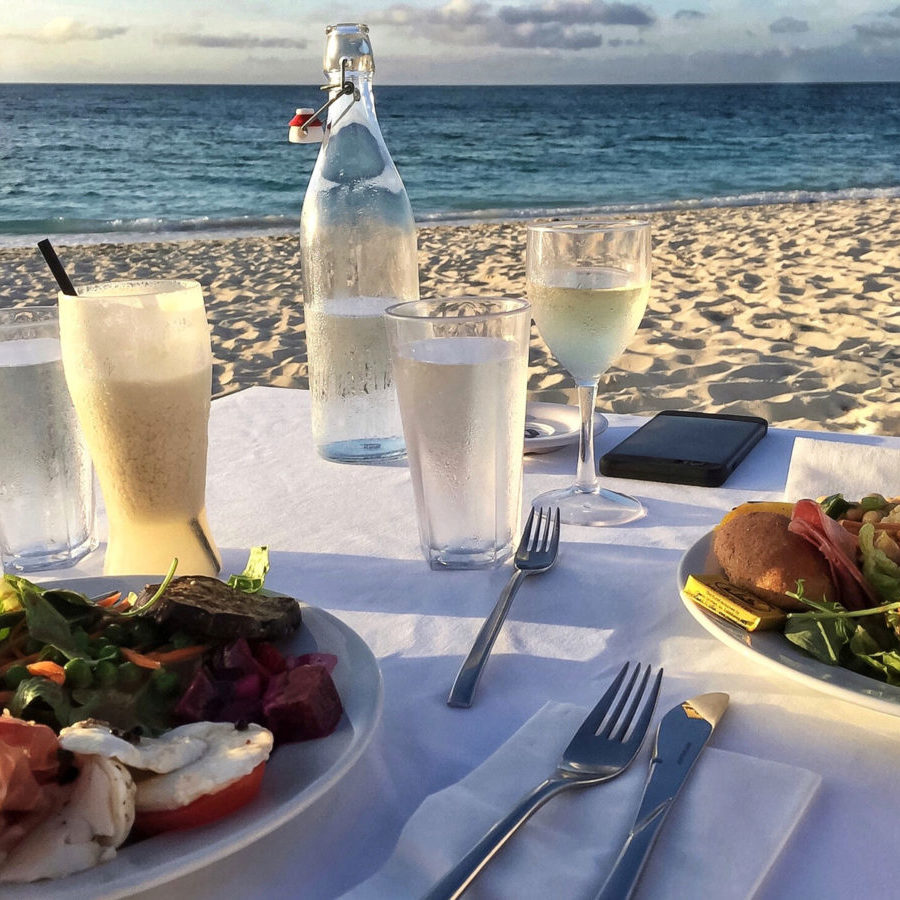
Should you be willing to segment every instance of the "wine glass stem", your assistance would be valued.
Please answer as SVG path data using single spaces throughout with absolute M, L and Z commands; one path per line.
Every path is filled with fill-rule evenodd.
M 581 425 L 579 445 L 579 454 L 575 482 L 575 488 L 578 492 L 589 493 L 597 492 L 598 478 L 596 471 L 594 452 L 594 431 L 593 427 L 594 413 L 598 386 L 595 382 L 590 384 L 579 384 L 577 390 L 581 416 Z

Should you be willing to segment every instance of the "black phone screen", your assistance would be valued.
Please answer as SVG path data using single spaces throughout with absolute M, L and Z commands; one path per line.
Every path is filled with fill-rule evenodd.
M 713 486 L 721 484 L 766 433 L 768 424 L 759 417 L 668 411 L 657 415 L 600 459 L 600 472 L 607 475 Z

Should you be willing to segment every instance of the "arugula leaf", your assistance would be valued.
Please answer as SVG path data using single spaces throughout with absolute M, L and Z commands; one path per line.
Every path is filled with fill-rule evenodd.
M 248 561 L 242 575 L 231 575 L 228 580 L 228 585 L 238 590 L 248 593 L 257 593 L 263 588 L 266 575 L 269 569 L 268 546 L 259 546 L 251 549 Z
M 135 692 L 128 692 L 115 688 L 81 688 L 72 690 L 72 698 L 78 705 L 76 709 L 78 719 L 95 718 L 105 721 L 113 728 L 125 732 L 139 729 L 144 735 L 155 736 L 171 728 L 171 718 L 176 699 L 160 697 L 149 682 Z
M 24 679 L 20 683 L 8 705 L 9 710 L 12 715 L 20 718 L 33 719 L 50 725 L 56 729 L 70 725 L 73 721 L 72 706 L 64 687 L 42 677 L 31 677 Z M 40 701 L 49 708 L 56 720 L 55 724 L 47 719 L 46 711 L 32 706 L 36 701 Z
M 792 642 L 817 659 L 830 665 L 839 665 L 844 649 L 850 642 L 858 627 L 856 623 L 840 615 L 823 615 L 818 612 L 788 614 L 783 634 Z M 841 610 L 840 604 L 835 603 L 829 605 Z
M 8 575 L 4 578 L 17 592 L 20 604 L 24 609 L 29 634 L 34 640 L 51 645 L 70 658 L 80 655 L 73 638 L 69 621 L 46 598 L 43 590 L 26 579 Z

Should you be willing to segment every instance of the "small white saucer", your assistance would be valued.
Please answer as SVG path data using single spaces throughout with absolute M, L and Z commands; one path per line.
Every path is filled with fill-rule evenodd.
M 580 412 L 579 407 L 557 403 L 528 402 L 526 409 L 525 454 L 532 454 L 549 452 L 572 443 L 578 443 L 580 428 Z M 595 436 L 606 430 L 608 424 L 605 417 L 595 411 L 594 424 L 594 432 Z

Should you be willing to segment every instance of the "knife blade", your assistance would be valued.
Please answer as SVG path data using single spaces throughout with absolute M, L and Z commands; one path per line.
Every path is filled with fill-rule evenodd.
M 631 896 L 666 816 L 698 757 L 728 705 L 729 695 L 717 692 L 700 695 L 677 705 L 664 716 L 659 725 L 648 775 L 640 805 L 633 825 L 609 875 L 595 900 L 626 900 Z

